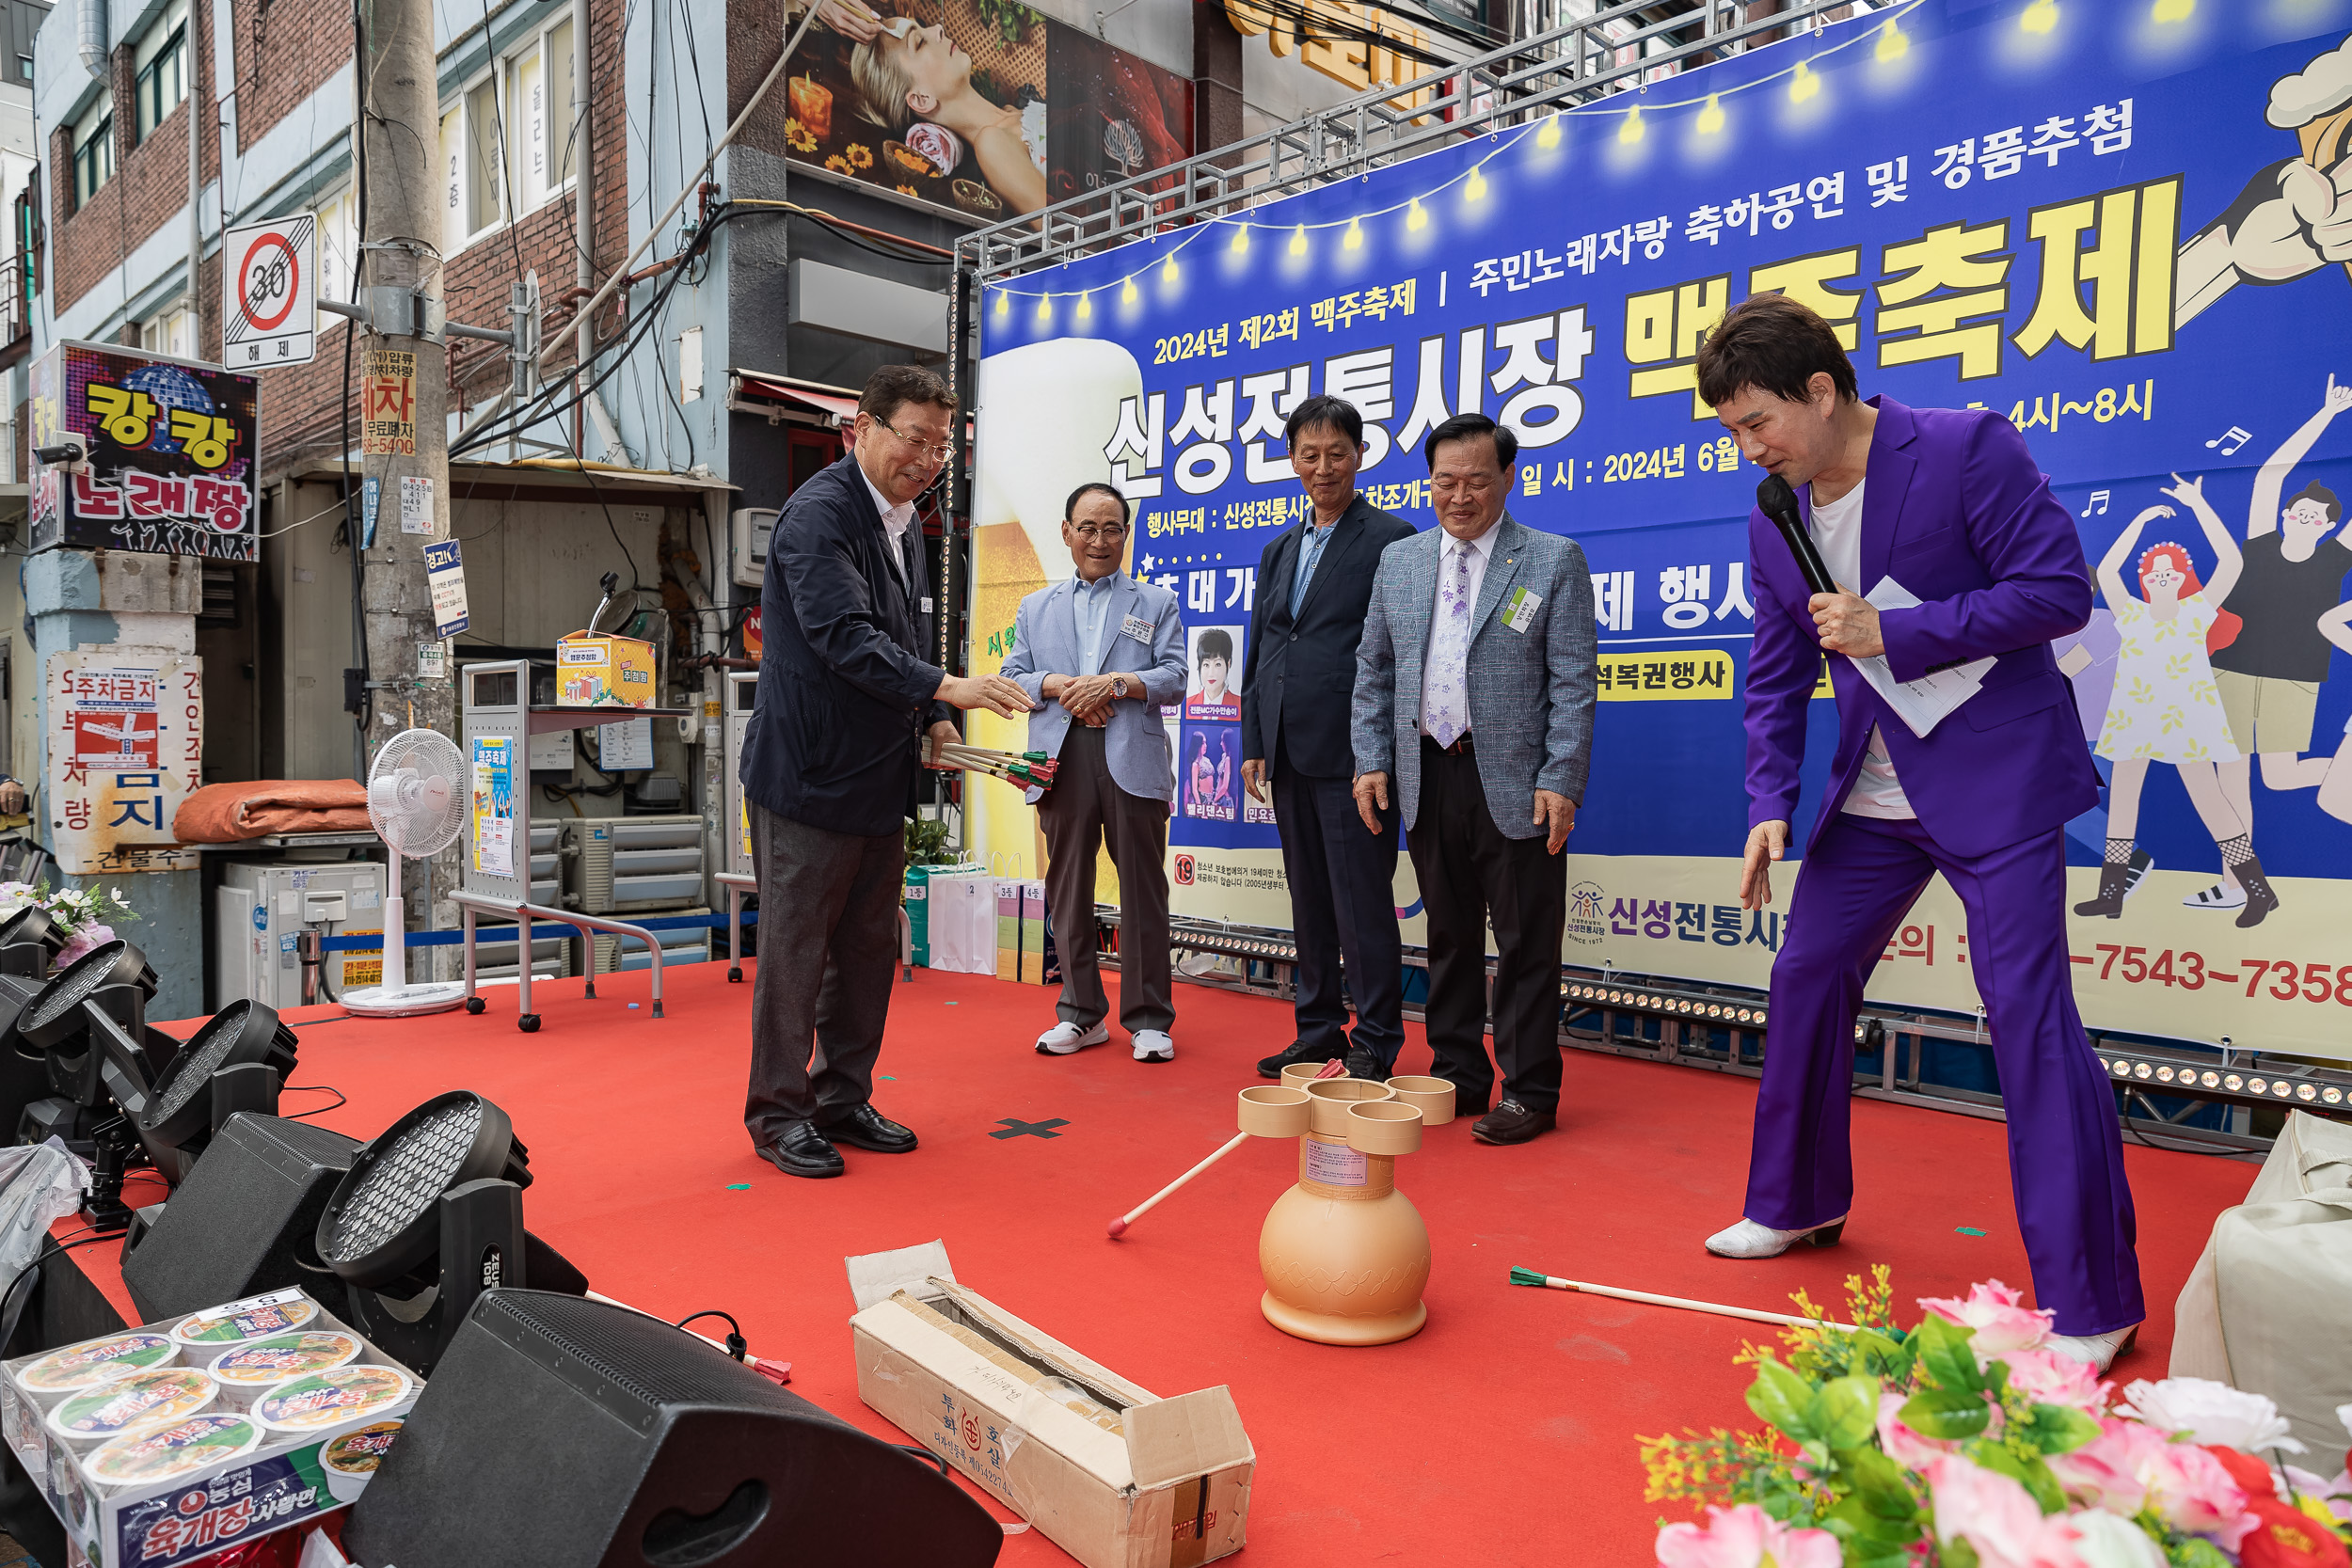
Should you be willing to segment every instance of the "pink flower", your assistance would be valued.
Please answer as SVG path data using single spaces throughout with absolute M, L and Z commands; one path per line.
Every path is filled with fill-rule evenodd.
M 1882 1391 L 1878 1419 L 1878 1431 L 1883 1451 L 1898 1464 L 1914 1470 L 1922 1470 L 1934 1459 L 1958 1448 L 1956 1442 L 1926 1438 L 1903 1424 L 1899 1418 L 1899 1411 L 1908 1401 L 1902 1392 Z
M 2195 1445 L 2167 1443 L 2150 1451 L 2150 1462 L 2142 1467 L 2147 1483 L 2147 1505 L 2165 1522 L 2184 1531 L 2209 1537 L 2233 1553 L 2261 1521 L 2249 1510 L 2246 1494 L 2216 1457 Z
M 1975 1283 L 1967 1298 L 1919 1298 L 1919 1306 L 1947 1321 L 1972 1329 L 1972 1345 L 1980 1359 L 2040 1347 L 2051 1334 L 2052 1312 L 2023 1308 L 2021 1292 L 1995 1280 Z
M 2044 1516 L 2030 1494 L 2017 1481 L 1982 1468 L 1955 1453 L 1937 1456 L 1922 1472 L 1931 1486 L 1935 1532 L 1940 1543 L 1963 1537 L 1975 1550 L 1982 1568 L 2084 1568 L 2076 1546 L 2078 1534 L 2063 1514 Z
M 2005 1353 L 1998 1357 L 2010 1367 L 2009 1384 L 2035 1402 L 2074 1409 L 2098 1416 L 2106 1412 L 2113 1385 L 2100 1381 L 2091 1365 L 2047 1350 L 2023 1350 Z
M 2284 1485 L 2279 1489 L 2282 1497 L 2290 1488 L 2301 1498 L 2319 1499 L 2339 1522 L 2352 1523 L 2352 1465 L 2331 1481 L 2292 1465 L 2283 1466 Z
M 91 950 L 115 939 L 115 934 L 108 925 L 92 923 L 74 931 L 53 960 L 53 972 L 62 970 Z
M 2157 1451 L 2169 1446 L 2163 1434 L 2137 1421 L 2109 1418 L 2102 1420 L 2102 1435 L 2090 1444 L 2070 1452 L 2046 1456 L 2046 1463 L 2070 1498 L 2128 1517 L 2137 1514 L 2147 1498 L 2147 1476 L 2157 1462 Z
M 1751 1503 L 1729 1509 L 1709 1507 L 1710 1523 L 1704 1528 L 1691 1522 L 1672 1524 L 1661 1528 L 1655 1546 L 1660 1568 L 1839 1568 L 1843 1556 L 1836 1538 L 1824 1530 L 1788 1528 Z

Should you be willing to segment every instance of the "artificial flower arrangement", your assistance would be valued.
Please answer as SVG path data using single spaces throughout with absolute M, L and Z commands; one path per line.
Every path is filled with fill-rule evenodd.
M 2052 1314 L 2022 1307 L 2020 1293 L 1994 1280 L 1975 1285 L 1967 1297 L 1920 1300 L 1927 1316 L 1908 1333 L 1894 1325 L 1888 1270 L 1847 1280 L 1853 1326 L 1787 1329 L 1784 1354 L 1751 1344 L 1737 1359 L 1756 1369 L 1745 1400 L 1770 1431 L 1642 1439 L 1650 1498 L 1708 1501 L 1709 1522 L 1664 1524 L 1655 1544 L 1661 1568 L 2352 1568 L 2352 1472 L 2328 1481 L 2255 1454 L 2304 1451 L 2269 1399 L 2196 1378 L 2131 1384 L 2121 1405 L 2090 1367 L 2046 1347 Z M 1817 1322 L 1825 1315 L 1800 1291 L 1798 1312 Z M 2352 1404 L 2338 1413 L 2352 1427 Z
M 116 927 L 140 918 L 124 901 L 120 888 L 51 888 L 47 882 L 37 884 L 10 881 L 0 883 L 0 920 L 4 920 L 29 907 L 38 907 L 49 913 L 52 932 L 63 932 L 67 940 L 53 960 L 53 970 L 61 970 L 96 947 L 116 939 Z

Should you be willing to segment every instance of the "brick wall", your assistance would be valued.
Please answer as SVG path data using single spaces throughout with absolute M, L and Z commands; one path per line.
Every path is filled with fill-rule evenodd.
M 237 134 L 240 153 L 249 150 L 351 57 L 354 40 L 352 7 L 344 0 L 272 0 L 267 6 L 238 0 L 233 8 L 232 39 L 238 83 Z M 340 115 L 334 128 L 321 127 L 323 136 L 343 129 Z

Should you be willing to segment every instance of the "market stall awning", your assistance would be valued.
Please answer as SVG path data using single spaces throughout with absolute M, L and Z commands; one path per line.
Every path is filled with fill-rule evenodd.
M 857 415 L 858 395 L 850 389 L 739 370 L 733 372 L 736 402 L 744 411 L 774 414 L 786 408 L 818 414 L 820 423 L 833 428 L 848 427 Z

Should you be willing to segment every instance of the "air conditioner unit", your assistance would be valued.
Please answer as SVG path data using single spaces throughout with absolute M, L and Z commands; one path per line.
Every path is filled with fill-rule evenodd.
M 564 884 L 563 907 L 586 913 L 615 914 L 685 909 L 705 904 L 707 883 L 702 818 L 699 815 L 574 819 L 560 824 Z

